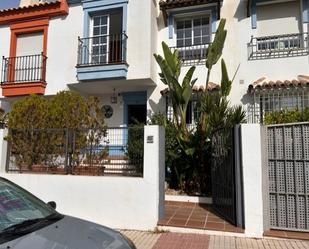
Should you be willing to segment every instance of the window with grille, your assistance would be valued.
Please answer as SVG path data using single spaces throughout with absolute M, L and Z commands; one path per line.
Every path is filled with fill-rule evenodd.
M 270 89 L 266 91 L 264 90 L 254 92 L 254 101 L 253 106 L 249 106 L 247 111 L 248 117 L 247 116 L 248 122 L 263 122 L 264 115 L 269 112 L 284 110 L 293 110 L 297 109 L 302 112 L 305 108 L 309 107 L 309 90 L 306 88 L 300 88 L 296 87 L 294 88 L 286 88 L 274 90 L 275 89 Z
M 186 122 L 187 126 L 192 127 L 190 126 L 194 127 L 196 123 L 199 119 L 200 115 L 201 114 L 200 109 L 198 106 L 198 104 L 197 100 L 190 100 L 188 104 L 186 114 Z M 167 97 L 166 100 L 166 116 L 169 121 L 173 121 L 174 118 L 173 113 L 172 104 L 171 99 Z
M 186 60 L 191 60 L 204 58 L 206 55 L 206 49 L 211 40 L 211 35 L 210 20 L 209 16 L 201 16 L 187 19 L 183 19 L 177 20 L 176 25 L 176 46 L 179 52 L 181 59 Z

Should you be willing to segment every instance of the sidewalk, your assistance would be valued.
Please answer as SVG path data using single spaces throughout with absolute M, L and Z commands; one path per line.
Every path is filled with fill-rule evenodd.
M 157 233 L 134 231 L 123 231 L 123 233 L 133 241 L 138 249 L 309 249 L 309 241 L 276 239 L 254 239 L 226 236 L 219 236 L 199 234 L 173 233 L 168 232 L 164 233 Z

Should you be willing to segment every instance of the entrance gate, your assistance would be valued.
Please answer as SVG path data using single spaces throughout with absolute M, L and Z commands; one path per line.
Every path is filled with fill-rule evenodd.
M 217 132 L 212 139 L 212 170 L 211 174 L 212 180 L 212 187 L 213 209 L 234 225 L 240 227 L 244 228 L 243 200 L 242 181 L 241 159 L 240 138 L 240 127 L 239 125 L 229 130 Z
M 267 152 L 268 156 L 267 161 L 269 185 L 269 208 L 270 228 L 280 229 L 302 231 L 309 231 L 309 123 L 298 123 L 296 124 L 272 125 L 266 126 L 267 134 Z

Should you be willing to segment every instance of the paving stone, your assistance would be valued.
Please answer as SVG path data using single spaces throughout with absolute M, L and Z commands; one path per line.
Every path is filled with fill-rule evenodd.
M 158 233 L 134 231 L 121 231 L 133 241 L 138 249 L 309 249 L 309 241 L 302 240 L 270 239 L 256 239 L 241 237 L 207 235 L 203 234 L 169 233 L 171 232 L 162 233 Z

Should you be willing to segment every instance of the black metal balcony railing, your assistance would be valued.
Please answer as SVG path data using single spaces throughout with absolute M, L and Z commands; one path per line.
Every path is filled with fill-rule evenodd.
M 272 58 L 277 58 L 295 56 L 309 55 L 309 48 L 308 44 L 309 42 L 308 37 L 308 33 L 299 33 L 297 34 L 291 34 L 271 36 L 259 37 L 252 37 L 250 42 L 248 44 L 248 52 L 249 60 L 265 59 Z
M 113 64 L 126 63 L 126 59 L 127 35 L 124 33 L 120 34 L 108 35 L 99 36 L 84 38 L 78 38 L 79 42 L 78 49 L 78 60 L 77 67 L 84 66 L 93 66 L 109 64 Z
M 2 62 L 2 69 L 1 84 L 12 83 L 16 83 L 39 82 L 45 82 L 46 64 L 47 57 L 43 54 L 30 55 L 14 57 L 3 57 Z
M 195 65 L 204 64 L 204 63 L 206 59 L 206 52 L 209 45 L 210 44 L 198 44 L 200 45 L 195 45 L 180 47 L 174 46 L 176 47 L 171 47 L 169 48 L 173 51 L 177 49 L 179 52 L 179 56 L 183 63 L 183 65 Z

